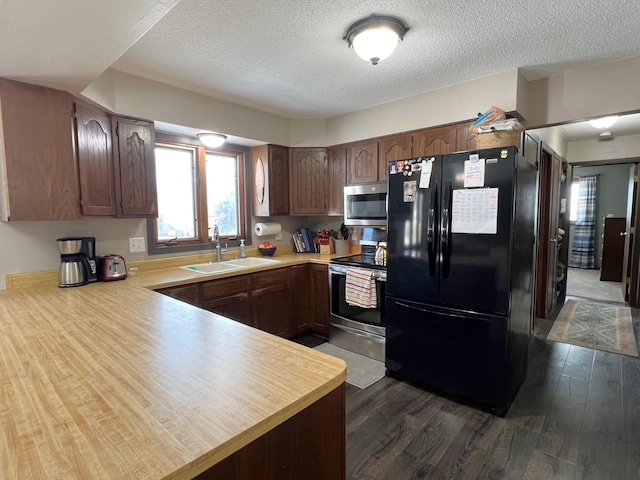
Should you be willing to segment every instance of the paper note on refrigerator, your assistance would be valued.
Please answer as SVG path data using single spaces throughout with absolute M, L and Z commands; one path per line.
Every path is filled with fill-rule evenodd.
M 489 234 L 497 234 L 498 188 L 485 188 L 483 189 L 473 189 L 469 190 L 463 189 L 453 191 L 452 202 L 452 212 L 451 229 L 452 233 Z
M 478 159 L 476 154 L 474 157 L 464 162 L 464 188 L 479 187 L 483 187 L 485 179 L 485 158 Z
M 432 161 L 423 160 L 421 164 L 421 175 L 420 179 L 419 188 L 429 188 L 432 171 Z

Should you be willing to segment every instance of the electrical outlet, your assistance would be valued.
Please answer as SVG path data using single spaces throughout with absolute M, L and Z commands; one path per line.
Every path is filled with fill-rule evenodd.
M 145 252 L 145 238 L 143 237 L 132 237 L 134 238 L 129 238 L 129 253 L 132 253 Z
M 283 239 L 283 235 L 282 232 L 278 232 L 280 233 L 275 234 L 275 238 L 274 238 L 276 241 L 281 240 Z

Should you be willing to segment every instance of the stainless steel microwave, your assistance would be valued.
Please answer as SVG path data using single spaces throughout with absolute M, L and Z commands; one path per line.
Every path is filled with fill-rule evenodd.
M 344 188 L 344 224 L 350 226 L 386 226 L 387 222 L 387 184 L 369 184 L 371 185 L 348 186 Z

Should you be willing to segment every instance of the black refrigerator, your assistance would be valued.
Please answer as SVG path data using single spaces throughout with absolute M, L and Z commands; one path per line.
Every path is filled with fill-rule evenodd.
M 484 406 L 500 416 L 506 413 L 526 375 L 528 349 L 534 319 L 533 298 L 535 256 L 535 228 L 537 201 L 537 168 L 520 155 L 516 147 L 509 147 L 410 159 L 389 163 L 386 325 L 386 366 L 388 373 L 432 387 Z

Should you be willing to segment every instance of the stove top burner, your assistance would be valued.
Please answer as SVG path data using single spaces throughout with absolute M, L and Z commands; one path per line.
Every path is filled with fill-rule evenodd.
M 386 270 L 386 264 L 384 259 L 376 259 L 374 255 L 355 255 L 347 257 L 332 259 L 329 263 L 334 264 L 366 268 L 371 268 L 381 270 Z

